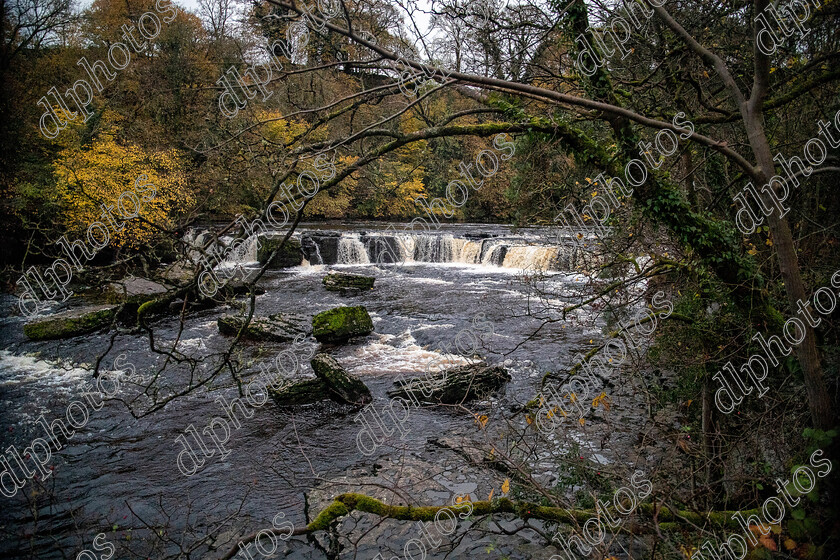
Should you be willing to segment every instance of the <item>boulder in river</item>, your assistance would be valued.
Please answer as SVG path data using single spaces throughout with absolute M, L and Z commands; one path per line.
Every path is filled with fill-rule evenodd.
M 308 318 L 300 315 L 278 313 L 267 317 L 253 316 L 243 335 L 243 339 L 266 341 L 286 342 L 292 341 L 299 335 L 308 336 L 312 331 Z M 244 324 L 246 318 L 242 316 L 226 315 L 219 318 L 217 322 L 220 333 L 227 335 L 235 336 Z
M 319 342 L 336 343 L 345 341 L 354 336 L 363 336 L 371 333 L 374 329 L 371 317 L 364 306 L 358 306 L 348 307 L 342 306 L 319 313 L 312 318 L 313 334 Z
M 483 397 L 502 387 L 511 377 L 505 368 L 499 365 L 489 366 L 485 363 L 478 363 L 447 369 L 420 377 L 394 383 L 397 388 L 387 392 L 389 397 L 400 397 L 411 400 L 430 403 L 455 404 Z
M 350 374 L 330 355 L 323 353 L 319 353 L 312 358 L 311 364 L 316 376 L 326 384 L 332 398 L 341 402 L 351 404 L 364 404 L 370 402 L 372 398 L 370 391 L 366 385 L 356 377 Z
M 307 379 L 287 383 L 277 389 L 269 387 L 269 391 L 277 403 L 282 406 L 309 404 L 329 399 L 346 404 L 366 404 L 372 400 L 371 393 L 365 384 L 356 377 L 350 374 L 332 357 L 323 353 L 318 353 L 310 362 L 316 375 L 316 379 Z
M 118 308 L 113 306 L 99 305 L 101 306 L 88 306 L 81 308 L 67 311 L 41 319 L 31 321 L 25 324 L 23 328 L 25 335 L 32 340 L 42 340 L 67 338 L 88 333 L 109 325 L 113 318 Z
M 278 405 L 285 406 L 309 404 L 321 401 L 330 398 L 331 394 L 326 383 L 322 379 L 308 379 L 286 384 L 277 389 L 269 387 L 269 392 Z
M 155 299 L 167 293 L 168 289 L 166 285 L 143 278 L 137 277 L 129 277 L 122 280 L 108 284 L 105 290 L 107 300 L 111 303 L 125 303 L 131 305 L 140 305 L 144 303 Z
M 327 290 L 341 292 L 342 295 L 353 294 L 357 294 L 364 291 L 373 289 L 375 278 L 356 274 L 342 273 L 333 272 L 328 274 L 324 277 L 322 282 Z
M 303 258 L 303 254 L 300 240 L 291 236 L 270 262 L 268 268 L 275 269 L 292 267 L 301 265 Z M 267 262 L 272 252 L 280 246 L 283 236 L 276 236 L 260 235 L 258 239 L 259 243 L 257 251 L 257 260 L 263 265 Z

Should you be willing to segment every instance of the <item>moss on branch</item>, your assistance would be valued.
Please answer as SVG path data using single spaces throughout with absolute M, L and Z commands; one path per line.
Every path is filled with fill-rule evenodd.
M 536 519 L 566 524 L 583 524 L 590 518 L 598 516 L 598 512 L 590 509 L 572 509 L 544 506 L 529 502 L 511 500 L 507 498 L 498 498 L 491 501 L 483 501 L 447 506 L 405 506 L 389 505 L 375 498 L 360 493 L 346 493 L 340 495 L 306 527 L 305 532 L 325 530 L 333 523 L 355 510 L 376 515 L 380 517 L 408 521 L 433 521 L 437 512 L 445 509 L 457 511 L 466 507 L 472 507 L 471 516 L 505 513 L 515 515 L 523 520 Z M 683 530 L 693 525 L 706 526 L 710 525 L 718 529 L 737 529 L 741 526 L 732 516 L 735 511 L 717 511 L 701 513 L 679 510 L 673 511 L 663 506 L 657 510 L 653 503 L 644 503 L 639 505 L 636 511 L 643 519 L 652 520 L 655 516 L 660 530 L 672 531 Z M 608 508 L 611 514 L 619 518 L 623 517 L 613 508 Z M 758 512 L 758 510 L 741 511 L 747 517 Z

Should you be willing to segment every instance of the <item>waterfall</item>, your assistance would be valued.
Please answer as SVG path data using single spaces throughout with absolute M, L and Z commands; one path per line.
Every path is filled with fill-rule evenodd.
M 475 264 L 479 262 L 478 260 L 481 250 L 481 245 L 482 244 L 467 240 L 463 240 L 463 244 L 461 247 L 458 262 L 469 264 Z
M 244 240 L 240 240 L 238 247 L 232 248 L 231 245 L 234 244 L 234 239 L 227 236 L 221 239 L 225 248 L 224 250 L 225 258 L 221 264 L 224 266 L 234 266 L 238 264 L 254 263 L 258 261 L 257 254 L 259 242 L 257 236 L 254 235 Z
M 504 258 L 502 266 L 510 268 L 530 268 L 542 270 L 550 270 L 556 261 L 558 256 L 558 250 L 554 247 L 526 246 L 514 246 L 509 247 Z
M 485 234 L 429 232 L 405 233 L 326 231 L 306 231 L 301 233 L 301 245 L 307 261 L 313 264 L 332 264 L 361 265 L 374 264 L 387 266 L 398 262 L 407 263 L 459 263 L 465 265 L 551 271 L 577 271 L 583 254 L 573 238 L 556 236 L 548 240 L 540 238 L 529 232 L 490 237 Z M 592 255 L 582 264 L 589 266 L 598 260 L 598 255 Z
M 338 264 L 369 264 L 370 262 L 367 251 L 364 245 L 357 236 L 347 237 L 343 236 L 339 239 L 338 246 Z

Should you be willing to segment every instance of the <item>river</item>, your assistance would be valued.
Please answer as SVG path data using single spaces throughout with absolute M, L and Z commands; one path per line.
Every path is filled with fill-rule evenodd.
M 464 463 L 463 452 L 504 446 L 512 425 L 525 430 L 524 417 L 510 410 L 534 397 L 541 374 L 570 368 L 574 354 L 585 351 L 602 338 L 608 318 L 598 306 L 583 305 L 561 320 L 557 310 L 592 292 L 590 277 L 577 268 L 574 244 L 557 245 L 548 231 L 478 224 L 447 226 L 436 232 L 413 236 L 412 258 L 401 267 L 371 264 L 365 243 L 381 224 L 304 224 L 298 229 L 308 256 L 301 266 L 266 272 L 260 284 L 267 291 L 256 298 L 258 315 L 287 312 L 309 316 L 338 305 L 365 305 L 374 321 L 375 333 L 329 351 L 351 373 L 363 380 L 373 392 L 375 405 L 383 405 L 396 374 L 418 375 L 427 361 L 479 316 L 493 325 L 478 353 L 490 363 L 502 363 L 514 378 L 497 397 L 506 399 L 505 407 L 491 406 L 496 400 L 470 404 L 471 411 L 490 416 L 485 430 L 471 414 L 447 406 L 412 410 L 405 439 L 395 434 L 369 458 L 356 448 L 358 410 L 330 402 L 283 410 L 270 401 L 232 431 L 227 459 L 208 458 L 203 470 L 188 478 L 176 467 L 177 438 L 191 423 L 200 429 L 224 412 L 215 399 L 222 394 L 229 400 L 238 396 L 230 375 L 220 375 L 215 381 L 145 417 L 135 419 L 122 402 L 108 401 L 53 457 L 53 475 L 42 484 L 31 480 L 15 497 L 2 499 L 0 558 L 75 558 L 101 532 L 119 548 L 116 558 L 129 558 L 129 547 L 140 557 L 161 558 L 200 542 L 186 558 L 217 558 L 229 549 L 231 539 L 270 525 L 278 511 L 298 527 L 313 517 L 339 492 L 356 491 L 415 505 L 449 504 L 457 493 L 479 500 L 501 492 L 499 475 Z M 22 317 L 11 315 L 15 299 L 3 295 L 0 364 L 1 449 L 14 444 L 19 450 L 44 433 L 35 420 L 63 417 L 69 403 L 78 399 L 96 356 L 108 347 L 112 336 L 103 332 L 59 341 L 31 342 L 22 334 Z M 604 385 L 614 404 L 607 418 L 598 415 L 554 441 L 555 449 L 524 458 L 536 479 L 551 487 L 562 477 L 552 457 L 560 450 L 577 455 L 595 469 L 631 460 L 627 456 L 645 419 L 645 402 L 619 373 Z M 177 316 L 154 321 L 155 341 L 160 347 L 179 339 L 178 351 L 199 358 L 224 350 L 230 339 L 219 334 L 216 320 L 233 309 L 224 305 L 190 314 L 181 333 Z M 364 538 L 341 553 L 342 558 L 401 555 L 405 540 L 418 537 L 415 525 L 356 515 L 342 524 L 342 533 Z M 455 556 L 480 554 L 489 558 L 548 558 L 552 549 L 545 549 L 534 531 L 500 539 L 475 530 L 457 544 Z M 145 333 L 119 334 L 102 365 L 111 370 L 115 356 L 124 353 L 144 380 L 167 358 L 151 353 Z M 353 297 L 326 291 L 320 281 L 329 269 L 376 276 L 375 289 Z M 296 536 L 280 546 L 275 557 L 326 558 L 327 539 L 322 532 L 315 541 Z M 291 345 L 276 343 L 243 343 L 233 356 L 249 371 Z M 171 370 L 159 383 L 177 389 L 186 381 L 186 368 Z M 133 399 L 139 389 L 126 379 L 119 397 Z M 446 558 L 447 544 L 429 552 L 428 558 Z M 582 484 L 570 482 L 564 493 L 571 498 Z M 558 320 L 540 330 L 541 316 Z M 653 465 L 657 455 L 653 449 L 645 459 Z

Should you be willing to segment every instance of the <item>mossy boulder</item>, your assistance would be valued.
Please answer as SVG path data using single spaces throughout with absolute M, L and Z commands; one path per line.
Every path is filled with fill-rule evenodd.
M 304 256 L 299 238 L 290 237 L 270 262 L 268 268 L 273 269 L 293 267 L 301 265 Z M 280 246 L 283 238 L 282 236 L 277 236 L 259 235 L 259 245 L 257 251 L 257 259 L 262 266 L 266 264 L 272 252 Z
M 512 378 L 503 366 L 489 366 L 483 363 L 455 367 L 447 369 L 421 377 L 395 382 L 396 389 L 387 392 L 389 397 L 400 397 L 416 401 L 431 403 L 456 404 L 479 398 L 483 398 L 501 387 Z
M 25 335 L 32 340 L 42 340 L 67 338 L 88 333 L 109 325 L 113 318 L 118 308 L 110 306 L 95 306 L 63 312 L 44 319 L 37 320 L 26 323 L 23 328 Z
M 313 334 L 318 341 L 332 343 L 343 342 L 354 336 L 363 336 L 373 332 L 374 328 L 371 317 L 364 306 L 357 306 L 349 307 L 341 306 L 315 315 L 312 320 Z
M 323 278 L 322 282 L 327 290 L 340 292 L 344 295 L 349 294 L 356 294 L 360 292 L 373 289 L 375 278 L 361 275 L 344 273 L 329 273 Z
M 318 379 L 322 380 L 326 385 L 332 398 L 340 402 L 351 404 L 364 404 L 373 400 L 370 391 L 364 383 L 356 377 L 350 374 L 332 357 L 324 353 L 319 353 L 313 357 L 310 363 Z
M 267 317 L 253 316 L 243 335 L 243 339 L 262 341 L 286 342 L 292 341 L 300 335 L 307 336 L 312 332 L 308 318 L 300 315 L 278 313 Z M 221 334 L 234 336 L 241 330 L 246 318 L 242 316 L 226 315 L 219 318 L 217 322 Z

